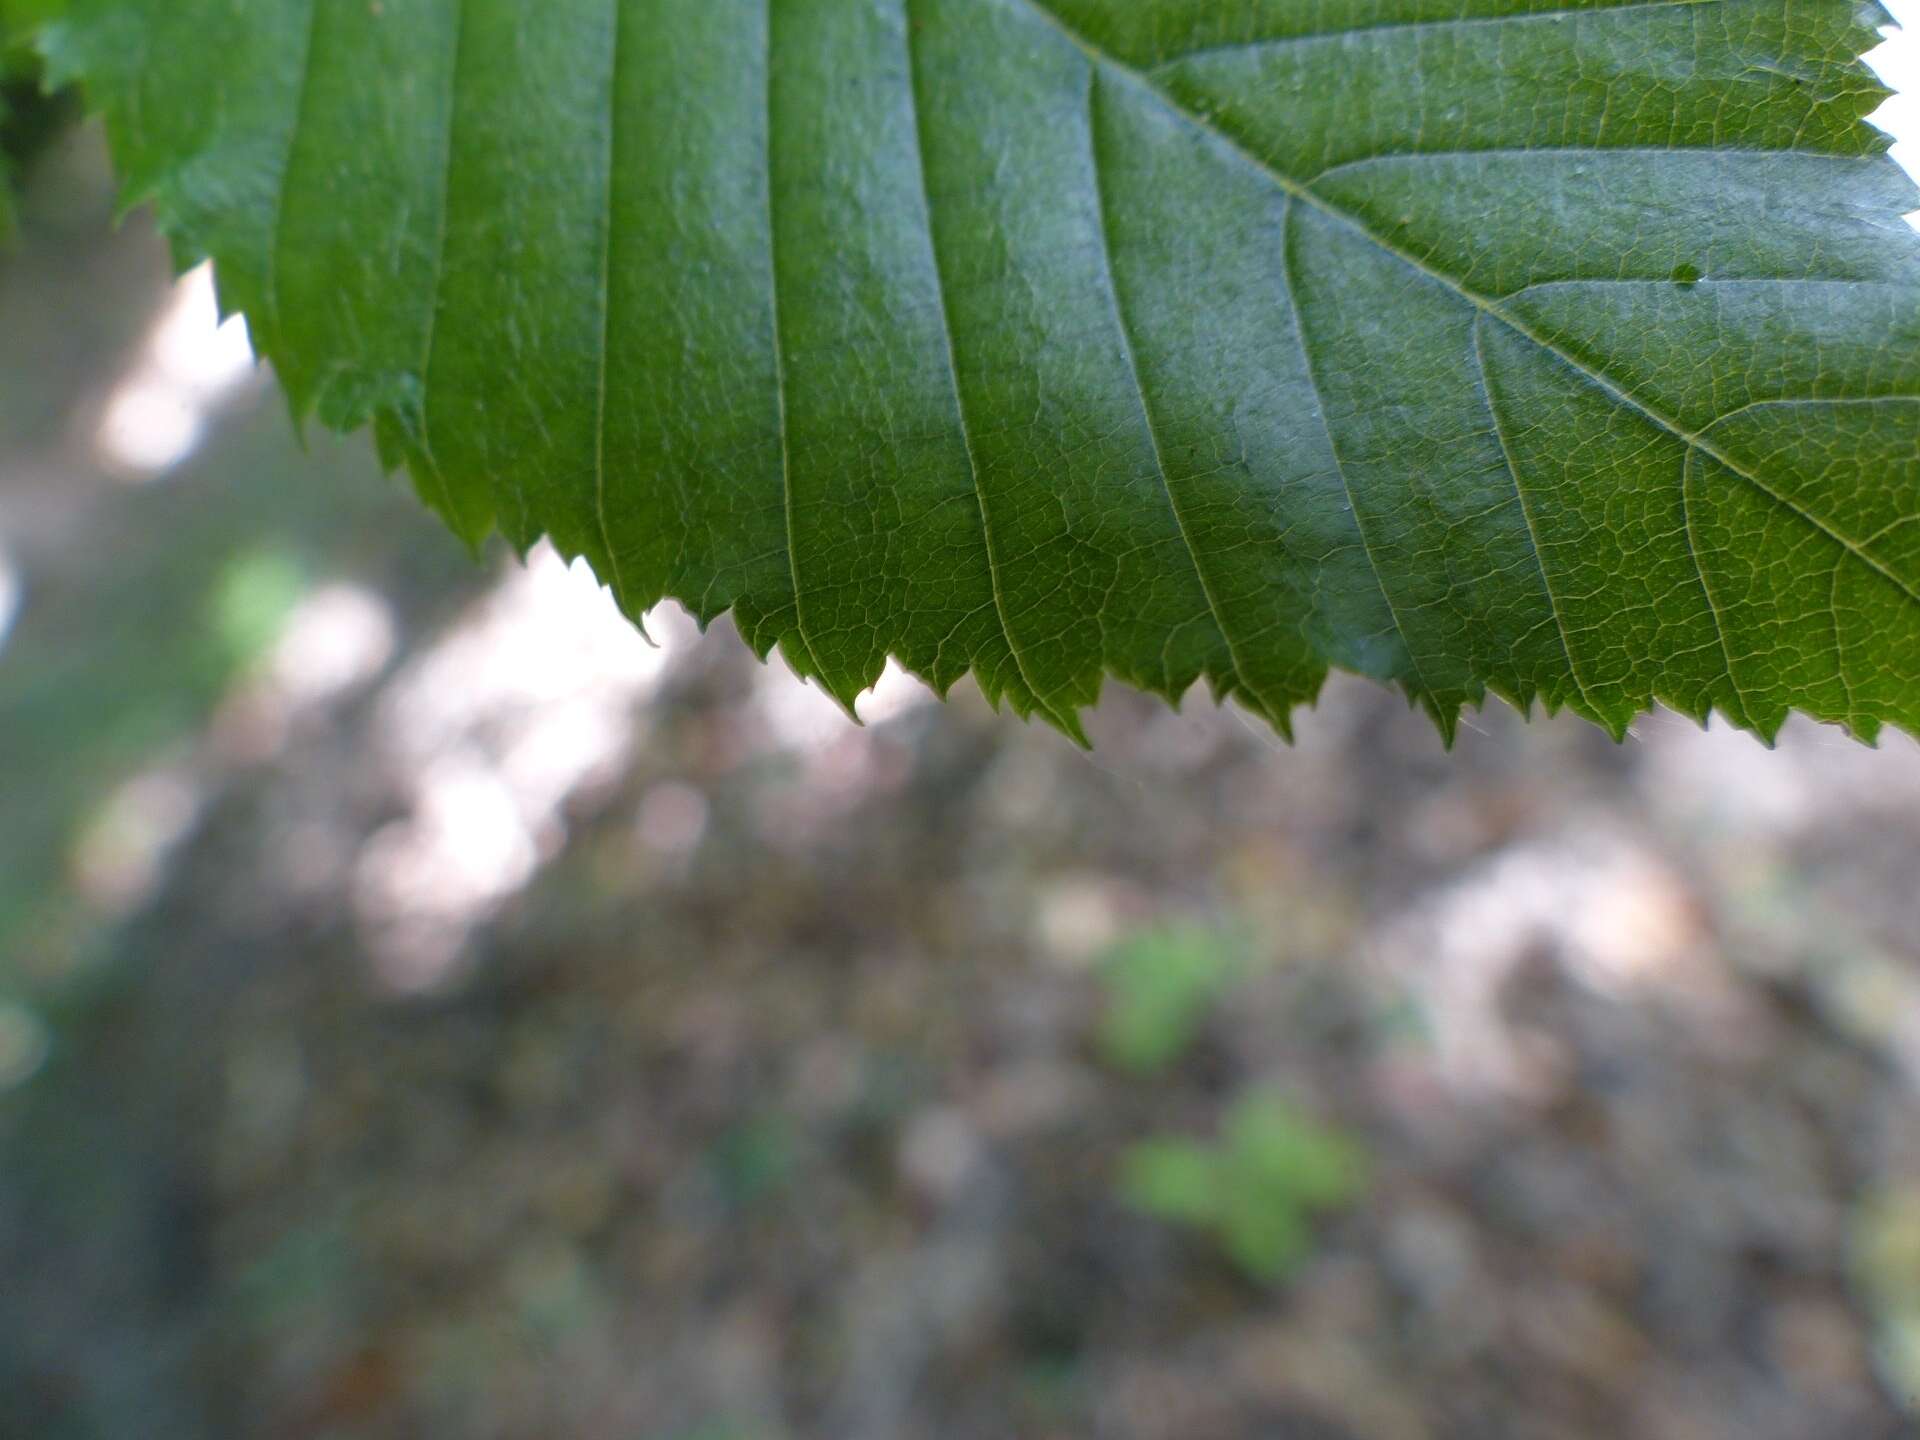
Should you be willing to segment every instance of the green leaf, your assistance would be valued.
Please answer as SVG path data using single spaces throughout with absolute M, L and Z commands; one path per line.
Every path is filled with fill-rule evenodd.
M 1618 733 L 1655 699 L 1772 735 L 1793 707 L 1872 738 L 1885 722 L 1920 731 L 1920 239 L 1898 218 L 1917 198 L 1863 118 L 1885 94 L 1857 59 L 1884 15 L 1858 0 L 234 0 L 75 0 L 46 50 L 106 114 L 132 197 L 152 200 L 186 258 L 208 253 L 302 413 L 376 433 L 456 531 L 586 555 L 633 616 L 671 595 L 704 620 L 731 609 L 742 633 L 851 704 L 891 655 L 942 691 L 970 670 L 988 695 L 1073 732 L 1108 674 L 1176 699 L 1200 678 L 1282 727 L 1334 664 L 1401 685 L 1449 732 L 1486 693 L 1573 709 Z
M 1130 938 L 1113 952 L 1104 966 L 1108 997 L 1099 1036 L 1102 1051 L 1113 1064 L 1142 1075 L 1162 1071 L 1180 1058 L 1196 1037 L 1211 1006 L 1241 968 L 1237 947 L 1227 937 L 1200 927 L 1175 927 L 1145 931 Z
M 1176 1139 L 1157 1139 L 1134 1143 L 1122 1155 L 1119 1189 L 1126 1202 L 1144 1212 L 1172 1222 L 1203 1226 L 1215 1224 L 1220 1217 L 1222 1167 L 1211 1147 Z

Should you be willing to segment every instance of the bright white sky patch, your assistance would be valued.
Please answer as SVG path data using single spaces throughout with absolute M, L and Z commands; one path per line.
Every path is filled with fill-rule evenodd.
M 354 905 L 381 980 L 400 992 L 427 990 L 452 977 L 468 933 L 523 888 L 564 839 L 566 806 L 578 793 L 621 774 L 632 753 L 636 710 L 662 679 L 672 653 L 690 640 L 691 623 L 664 606 L 646 619 L 654 645 L 624 618 L 582 561 L 570 565 L 543 542 L 440 639 L 404 667 L 379 701 L 380 739 L 396 772 L 405 777 L 410 812 L 373 837 L 358 861 Z
M 1872 117 L 1875 123 L 1896 137 L 1892 154 L 1910 173 L 1920 177 L 1920 0 L 1883 0 L 1898 26 L 1882 28 L 1886 41 L 1868 54 L 1867 60 L 1889 86 L 1900 92 L 1884 104 Z M 1920 210 L 1908 216 L 1909 223 L 1920 229 Z
M 4 551 L 0 551 L 0 651 L 4 651 L 7 641 L 20 612 L 23 588 L 17 571 L 10 562 Z
M 124 478 L 137 484 L 163 476 L 191 456 L 203 439 L 212 413 L 254 375 L 255 363 L 245 322 L 238 316 L 220 321 L 211 266 L 203 264 L 179 279 L 132 367 L 108 398 L 94 442 L 102 459 Z

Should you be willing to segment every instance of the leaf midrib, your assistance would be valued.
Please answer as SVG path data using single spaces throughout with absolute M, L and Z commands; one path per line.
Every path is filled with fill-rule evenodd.
M 1896 587 L 1910 602 L 1920 606 L 1920 590 L 1869 553 L 1860 542 L 1801 505 L 1731 457 L 1704 434 L 1694 430 L 1507 311 L 1496 298 L 1484 294 L 1381 235 L 1358 216 L 1319 194 L 1308 184 L 1276 168 L 1204 114 L 1189 107 L 1154 81 L 1151 74 L 1116 58 L 1072 26 L 1042 0 L 1014 0 L 1080 50 L 1092 65 L 1103 66 L 1144 91 L 1173 113 L 1208 134 L 1286 194 L 1310 206 L 1449 291 L 1565 365 L 1610 396 L 1698 452 L 1710 458 L 1815 529 Z

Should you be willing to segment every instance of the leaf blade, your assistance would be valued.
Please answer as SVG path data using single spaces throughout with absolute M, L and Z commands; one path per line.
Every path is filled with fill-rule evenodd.
M 943 692 L 960 676 L 1072 733 L 1108 674 L 1177 699 L 1200 677 L 1284 729 L 1333 664 L 1400 684 L 1450 730 L 1485 694 L 1573 709 L 1616 733 L 1655 700 L 1771 734 L 1794 707 L 1872 737 L 1884 723 L 1920 730 L 1920 411 L 1920 245 L 1897 217 L 1915 198 L 1862 118 L 1884 93 L 1857 60 L 1873 33 L 1852 1 L 1262 0 L 807 0 L 737 8 L 680 0 L 424 0 L 416 6 L 80 0 L 49 53 L 92 85 L 136 194 L 153 197 L 189 254 L 210 250 L 296 400 L 336 425 L 369 421 L 457 530 L 586 554 L 632 615 L 671 595 L 705 620 L 723 611 L 850 707 L 891 654 Z M 209 97 L 162 95 L 192 32 L 215 32 L 256 68 Z

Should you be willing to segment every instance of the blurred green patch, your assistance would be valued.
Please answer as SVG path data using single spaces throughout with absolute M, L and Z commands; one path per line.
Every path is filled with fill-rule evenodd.
M 1241 1099 L 1226 1116 L 1218 1139 L 1210 1143 L 1171 1137 L 1156 1138 L 1131 1146 L 1122 1158 L 1120 1189 L 1125 1201 L 1152 1216 L 1209 1234 L 1244 1273 L 1262 1282 L 1285 1278 L 1311 1251 L 1315 1218 L 1348 1207 L 1365 1190 L 1367 1158 L 1358 1141 L 1342 1131 L 1317 1123 L 1284 1098 L 1262 1091 Z
M 1920 1408 L 1920 1181 L 1911 1181 L 1879 1191 L 1861 1204 L 1854 1219 L 1850 1244 L 1854 1285 L 1873 1320 L 1875 1362 L 1887 1391 L 1911 1412 Z
M 1084 1402 L 1087 1385 L 1079 1363 L 1072 1357 L 1047 1357 L 1030 1361 L 1020 1373 L 1020 1392 L 1023 1403 L 1036 1417 L 1051 1423 L 1066 1424 Z
M 1147 931 L 1125 940 L 1109 957 L 1102 970 L 1108 996 L 1100 1034 L 1100 1048 L 1110 1064 L 1136 1074 L 1154 1074 L 1174 1064 L 1192 1045 L 1217 998 L 1246 968 L 1244 946 L 1233 937 L 1203 926 L 1177 926 Z
M 506 1286 L 513 1298 L 522 1330 L 530 1334 L 554 1340 L 603 1320 L 602 1309 L 591 1270 L 583 1257 L 572 1247 L 555 1239 L 534 1240 L 517 1252 L 508 1267 Z
M 352 1287 L 356 1258 L 348 1233 L 332 1222 L 292 1227 L 269 1252 L 241 1273 L 232 1296 L 235 1314 L 249 1330 L 260 1331 L 291 1326 L 341 1304 L 343 1292 Z
M 784 1116 L 764 1115 L 741 1122 L 721 1136 L 710 1153 L 709 1164 L 727 1204 L 740 1209 L 767 1198 L 785 1188 L 794 1175 L 799 1159 L 799 1141 L 793 1126 Z
M 221 569 L 210 600 L 211 621 L 229 665 L 240 666 L 257 659 L 273 644 L 308 585 L 300 560 L 284 548 L 261 548 L 239 553 Z
M 32 1009 L 0 1000 L 0 1094 L 23 1084 L 40 1069 L 51 1049 L 51 1037 L 45 1022 Z
M 744 1424 L 728 1420 L 709 1420 L 701 1423 L 690 1429 L 673 1432 L 666 1440 L 752 1440 L 762 1432 Z

